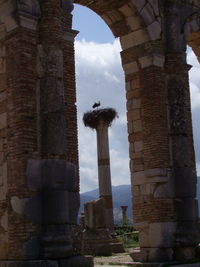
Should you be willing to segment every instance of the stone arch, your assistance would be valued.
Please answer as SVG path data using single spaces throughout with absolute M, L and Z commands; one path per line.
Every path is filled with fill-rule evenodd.
M 104 3 L 93 1 L 88 1 L 76 0 L 73 2 L 79 4 L 89 8 L 99 15 L 105 22 L 109 27 L 113 33 L 115 37 L 121 37 L 129 34 L 130 33 L 135 32 L 142 29 L 148 33 L 144 33 L 146 39 L 155 40 L 160 39 L 161 27 L 161 15 L 158 6 L 158 1 L 154 1 L 153 5 L 150 1 L 146 3 L 143 1 L 120 1 L 117 3 L 112 1 L 108 1 Z M 147 37 L 148 34 L 150 35 Z
M 188 45 L 192 48 L 197 57 L 200 63 L 200 14 L 199 16 L 195 18 L 190 22 L 187 25 L 186 32 L 185 32 Z
M 200 59 L 200 10 L 199 12 L 200 5 L 198 1 L 195 1 L 190 7 L 190 8 L 189 12 L 185 15 L 184 20 L 182 24 L 182 32 L 187 43 L 192 48 L 198 59 L 199 61 Z
M 176 197 L 183 198 L 185 202 L 182 206 L 181 210 L 192 200 L 194 210 L 196 205 L 195 199 L 195 173 L 189 102 L 187 67 L 185 59 L 185 43 L 182 27 L 186 20 L 196 9 L 197 2 L 180 3 L 179 1 L 166 1 L 166 5 L 158 1 L 135 1 L 117 2 L 85 1 L 79 0 L 74 2 L 87 6 L 100 15 L 112 31 L 115 36 L 120 38 L 122 49 L 121 55 L 123 68 L 125 73 L 127 106 L 128 132 L 130 148 L 130 160 L 131 180 L 133 196 L 133 210 L 135 225 L 140 232 L 140 242 L 141 252 L 132 255 L 135 261 L 146 261 L 167 260 L 191 257 L 193 252 L 189 249 L 180 248 L 179 237 L 185 235 L 188 243 L 191 235 L 194 241 L 196 232 L 194 226 L 196 218 L 195 213 L 184 214 L 179 210 L 180 206 L 176 201 Z M 188 234 L 183 221 L 187 221 L 192 230 Z M 184 180 L 184 186 L 180 189 L 181 178 Z M 191 187 L 187 193 L 185 189 L 189 188 L 189 182 Z M 183 158 L 183 154 L 188 155 L 187 159 Z M 181 141 L 185 146 L 185 151 L 181 145 Z M 183 116 L 187 116 L 186 122 Z M 191 254 L 187 256 L 189 250 Z
M 147 255 L 145 248 L 154 248 L 160 246 L 164 246 L 164 236 L 161 237 L 161 232 L 167 231 L 168 224 L 162 222 L 167 220 L 170 221 L 170 217 L 164 219 L 165 210 L 169 210 L 173 215 L 173 199 L 167 201 L 161 197 L 163 188 L 159 185 L 166 187 L 169 180 L 169 174 L 168 170 L 169 166 L 168 135 L 167 114 L 164 67 L 165 59 L 161 27 L 162 16 L 161 11 L 157 6 L 158 2 L 153 6 L 149 2 L 139 1 L 114 2 L 109 1 L 105 2 L 95 1 L 83 1 L 79 0 L 74 2 L 87 6 L 100 15 L 109 27 L 115 36 L 120 38 L 122 49 L 121 55 L 126 83 L 127 113 L 130 164 L 132 191 L 133 193 L 133 210 L 135 225 L 140 232 L 140 245 L 143 249 L 143 253 L 138 260 L 145 261 L 149 258 L 149 260 L 154 260 L 159 257 L 160 249 L 151 249 L 150 256 Z M 160 236 L 160 240 L 151 240 L 154 235 Z M 169 251 L 165 248 L 166 257 L 171 257 Z M 162 211 L 157 212 L 155 205 L 161 207 Z M 174 225 L 170 223 L 170 227 L 175 231 Z M 163 118 L 163 122 L 159 123 L 160 118 Z M 166 194 L 165 198 L 171 197 Z M 156 98 L 159 102 L 154 102 Z

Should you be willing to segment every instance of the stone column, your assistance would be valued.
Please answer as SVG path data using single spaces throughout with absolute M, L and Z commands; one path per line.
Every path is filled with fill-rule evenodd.
M 65 42 L 63 38 L 63 21 L 62 23 L 63 8 L 66 8 L 66 16 L 71 19 L 72 4 L 63 5 L 59 0 L 55 1 L 45 1 L 41 3 L 40 37 L 38 47 L 37 68 L 38 78 L 38 95 L 39 129 L 40 133 L 39 146 L 40 152 L 42 159 L 36 162 L 32 161 L 29 165 L 29 179 L 32 186 L 38 190 L 42 190 L 41 196 L 43 201 L 41 209 L 43 214 L 42 221 L 42 231 L 40 240 L 41 248 L 41 257 L 46 259 L 53 258 L 53 259 L 66 258 L 74 254 L 70 234 L 70 225 L 76 223 L 79 205 L 78 178 L 77 166 L 70 163 L 67 159 L 67 150 L 68 144 L 66 114 L 66 103 L 64 77 L 64 64 L 63 49 Z M 34 184 L 34 176 L 30 173 L 33 168 L 38 169 L 37 175 L 40 183 Z
M 165 45 L 166 55 L 166 62 L 165 66 L 166 70 L 166 79 L 167 85 L 169 121 L 170 155 L 171 165 L 173 166 L 172 171 L 171 194 L 174 200 L 174 208 L 176 212 L 175 238 L 173 246 L 174 246 L 174 256 L 176 260 L 186 260 L 195 258 L 195 248 L 198 243 L 198 231 L 197 227 L 198 217 L 198 203 L 196 199 L 196 185 L 197 181 L 193 140 L 192 122 L 191 115 L 191 106 L 189 82 L 189 71 L 191 66 L 187 64 L 186 57 L 186 41 L 180 33 L 182 29 L 181 22 L 180 7 L 178 1 L 168 1 L 165 10 L 166 36 L 167 40 Z
M 121 206 L 122 210 L 122 224 L 123 226 L 127 225 L 127 215 L 126 214 L 128 206 Z
M 96 129 L 97 137 L 97 141 L 98 163 L 98 172 L 99 190 L 100 198 L 104 198 L 105 202 L 106 210 L 106 218 L 107 226 L 110 230 L 111 234 L 114 234 L 114 221 L 113 212 L 112 191 L 111 180 L 110 165 L 109 148 L 108 133 L 108 129 L 111 124 L 113 120 L 117 115 L 116 111 L 110 108 L 106 109 L 100 109 L 89 112 L 84 114 L 83 120 L 85 125 L 91 128 Z
M 36 126 L 36 121 L 35 116 L 36 112 L 35 97 L 35 91 L 37 78 L 35 69 L 38 34 L 37 29 L 39 19 L 41 14 L 40 10 L 39 1 L 33 1 L 1 1 L 0 6 L 0 33 L 1 60 L 0 83 L 1 99 L 0 130 L 1 154 L 0 173 L 2 173 L 0 188 L 0 214 L 1 218 L 4 222 L 1 226 L 0 233 L 1 237 L 0 252 L 0 260 L 10 259 L 8 260 L 27 259 L 38 257 L 38 244 L 37 239 L 38 225 L 29 218 L 30 210 L 27 206 L 29 200 L 33 195 L 27 184 L 26 168 L 28 159 L 36 156 L 37 147 Z M 5 265 L 0 262 L 0 266 Z
M 71 1 L 50 0 L 46 1 L 31 0 L 23 1 L 0 1 L 0 55 L 1 59 L 0 78 L 0 98 L 1 103 L 0 120 L 0 175 L 3 170 L 3 177 L 0 184 L 0 209 L 1 223 L 0 266 L 9 266 L 14 265 L 18 267 L 27 266 L 79 266 L 91 264 L 81 257 L 73 257 L 78 254 L 73 246 L 70 234 L 71 226 L 76 224 L 79 205 L 79 187 L 77 150 L 68 153 L 72 146 L 68 146 L 69 129 L 66 120 L 66 114 L 70 115 L 70 109 L 66 110 L 66 102 L 70 108 L 75 107 L 75 88 L 74 73 L 68 76 L 65 68 L 70 57 L 73 62 L 73 43 L 76 32 L 71 30 L 72 10 L 73 6 Z M 65 17 L 66 26 L 63 30 L 63 17 Z M 66 91 L 70 91 L 71 97 L 66 97 Z M 72 126 L 73 132 L 77 135 L 76 128 Z M 76 114 L 73 108 L 73 123 Z M 66 50 L 71 52 L 66 57 Z
M 131 254 L 134 261 L 151 262 L 160 262 L 178 260 L 187 260 L 195 258 L 196 237 L 198 236 L 196 225 L 197 220 L 196 181 L 196 175 L 193 144 L 188 76 L 189 67 L 186 62 L 186 43 L 181 33 L 182 29 L 180 10 L 180 1 L 164 1 L 165 9 L 163 23 L 164 40 L 149 41 L 139 45 L 131 50 L 129 46 L 122 53 L 122 62 L 126 73 L 127 91 L 128 126 L 130 147 L 131 167 L 131 176 L 133 195 L 133 214 L 135 226 L 139 231 L 139 244 L 142 251 Z M 133 65 L 131 61 L 133 57 L 135 61 Z

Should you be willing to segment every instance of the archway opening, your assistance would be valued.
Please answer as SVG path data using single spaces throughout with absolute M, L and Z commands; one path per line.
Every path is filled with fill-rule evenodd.
M 177 173 L 179 171 L 184 172 L 185 166 L 189 166 L 189 173 L 188 177 L 192 177 L 194 173 L 194 164 L 193 147 L 191 135 L 187 135 L 187 129 L 191 134 L 190 109 L 187 109 L 189 102 L 185 103 L 186 99 L 189 99 L 188 82 L 188 77 L 186 71 L 180 74 L 177 70 L 174 74 L 169 71 L 176 66 L 173 56 L 165 53 L 165 47 L 163 47 L 162 39 L 161 26 L 157 20 L 157 16 L 152 16 L 153 22 L 148 20 L 144 17 L 137 15 L 140 8 L 128 5 L 112 7 L 102 3 L 103 7 L 94 2 L 86 2 L 90 8 L 99 14 L 105 20 L 116 36 L 120 36 L 122 47 L 122 62 L 126 77 L 126 84 L 128 104 L 128 120 L 130 129 L 129 134 L 132 182 L 134 209 L 134 216 L 135 224 L 140 234 L 140 244 L 141 252 L 145 251 L 145 255 L 140 255 L 143 259 L 148 256 L 145 250 L 148 246 L 153 254 L 154 248 L 158 246 L 157 255 L 152 254 L 152 259 L 158 259 L 161 243 L 165 244 L 164 236 L 164 232 L 168 233 L 168 224 L 172 224 L 174 228 L 174 232 L 178 231 L 174 222 L 177 214 L 176 206 L 176 199 L 175 201 L 172 189 L 166 190 L 170 185 L 170 179 L 177 178 L 172 181 L 173 184 L 177 183 L 176 189 L 181 189 L 179 194 L 184 199 L 186 195 L 189 201 L 189 194 L 185 188 L 179 188 L 178 183 L 182 183 L 181 179 L 184 175 Z M 187 86 L 187 97 L 183 98 L 179 98 L 178 90 Z M 186 112 L 189 119 L 185 119 L 184 115 L 176 104 L 176 100 Z M 180 128 L 179 117 L 180 112 L 185 123 L 184 129 Z M 195 178 L 191 188 L 194 199 L 196 185 Z M 177 64 L 185 65 L 179 55 L 177 54 Z M 162 239 L 158 242 L 150 237 L 157 235 Z M 179 215 L 177 221 L 183 222 L 187 215 L 182 217 Z M 190 155 L 186 160 L 182 160 L 183 154 Z M 162 232 L 155 227 L 155 223 L 161 226 Z M 169 251 L 166 250 L 166 258 L 171 258 Z M 172 177 L 174 169 L 177 171 L 176 175 Z M 180 133 L 185 132 L 181 140 Z M 185 74 L 185 81 L 180 77 Z M 174 48 L 169 46 L 169 52 Z M 191 182 L 188 179 L 184 185 Z M 177 165 L 182 167 L 176 170 Z M 148 6 L 146 6 L 146 12 L 148 13 Z M 191 224 L 196 223 L 191 219 Z M 133 259 L 138 256 L 133 254 Z M 185 150 L 181 153 L 183 147 Z
M 189 70 L 190 88 L 191 99 L 192 115 L 193 126 L 194 144 L 196 160 L 197 176 L 198 176 L 197 187 L 197 197 L 199 204 L 199 215 L 200 213 L 200 148 L 200 142 L 199 138 L 200 134 L 200 129 L 199 127 L 200 123 L 200 119 L 199 115 L 200 111 L 200 85 L 199 87 L 200 82 L 200 78 L 199 74 L 200 70 L 200 65 L 196 55 L 190 47 L 188 47 L 187 52 L 187 61 L 192 67 L 190 71 Z
M 98 190 L 90 192 L 98 187 L 98 180 L 96 144 L 96 133 L 90 129 L 84 127 L 82 120 L 83 113 L 92 109 L 93 102 L 100 101 L 102 107 L 111 107 L 117 110 L 119 117 L 113 124 L 109 131 L 110 154 L 111 162 L 111 177 L 113 186 L 126 185 L 120 190 L 124 189 L 130 191 L 130 179 L 127 130 L 126 107 L 125 93 L 124 74 L 122 68 L 120 55 L 121 47 L 118 39 L 114 39 L 113 35 L 108 27 L 98 15 L 89 9 L 76 4 L 73 12 L 74 18 L 74 23 L 73 28 L 80 31 L 75 43 L 76 67 L 77 104 L 78 114 L 78 129 L 79 151 L 80 177 L 80 187 L 81 193 L 91 191 L 88 193 L 96 196 Z M 128 205 L 129 205 L 128 215 L 131 216 L 131 192 L 127 196 Z M 118 207 L 115 211 L 115 217 L 121 217 L 121 212 Z M 121 199 L 121 205 L 124 205 L 124 199 Z M 116 194 L 114 189 L 112 194 Z

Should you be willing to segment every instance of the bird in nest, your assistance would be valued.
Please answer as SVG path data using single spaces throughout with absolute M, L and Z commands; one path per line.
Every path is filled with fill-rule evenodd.
M 95 102 L 92 107 L 93 109 L 99 107 L 101 105 L 100 101 L 96 102 Z

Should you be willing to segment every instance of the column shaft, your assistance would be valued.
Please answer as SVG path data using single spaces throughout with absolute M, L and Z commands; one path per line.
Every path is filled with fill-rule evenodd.
M 105 200 L 106 206 L 106 218 L 108 226 L 112 233 L 114 230 L 114 223 L 113 212 L 112 191 L 111 179 L 110 164 L 109 148 L 108 131 L 108 125 L 107 125 L 102 121 L 101 121 L 96 129 L 97 133 L 97 140 L 98 162 L 98 167 L 99 189 L 99 193 L 101 198 L 102 196 Z

